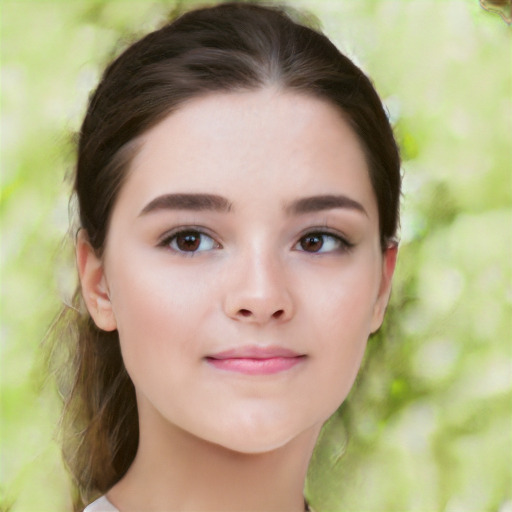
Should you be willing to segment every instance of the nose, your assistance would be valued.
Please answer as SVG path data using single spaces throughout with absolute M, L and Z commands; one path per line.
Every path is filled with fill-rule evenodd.
M 229 282 L 224 300 L 224 310 L 226 315 L 237 321 L 255 324 L 265 324 L 271 322 L 285 322 L 291 319 L 294 313 L 294 305 L 288 285 L 285 269 L 276 255 L 264 254 L 260 251 L 249 254 L 240 254 L 239 259 L 230 269 L 228 278 Z

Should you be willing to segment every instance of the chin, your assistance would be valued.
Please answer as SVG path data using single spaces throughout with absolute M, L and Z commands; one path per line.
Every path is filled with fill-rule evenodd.
M 263 454 L 277 450 L 288 444 L 295 436 L 292 436 L 285 439 L 257 439 L 256 436 L 251 439 L 244 439 L 236 440 L 230 439 L 230 441 L 222 444 L 223 447 L 229 450 L 240 454 L 253 455 Z
M 291 420 L 287 420 L 285 424 L 280 424 L 269 422 L 263 425 L 254 423 L 249 425 L 246 424 L 235 426 L 227 431 L 212 433 L 213 435 L 209 440 L 215 444 L 223 447 L 228 450 L 242 454 L 253 455 L 268 453 L 282 448 L 297 439 L 302 438 L 312 439 L 314 443 L 320 431 L 323 421 L 313 424 L 301 425 L 293 424 Z

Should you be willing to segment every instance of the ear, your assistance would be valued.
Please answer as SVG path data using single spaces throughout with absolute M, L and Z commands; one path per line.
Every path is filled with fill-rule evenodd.
M 102 260 L 98 257 L 90 244 L 85 230 L 81 229 L 77 235 L 76 252 L 77 264 L 81 286 L 82 294 L 88 310 L 96 325 L 101 329 L 107 331 L 112 331 L 116 329 L 117 325 L 109 296 L 109 291 Z
M 379 292 L 374 307 L 371 330 L 371 333 L 376 332 L 382 324 L 390 296 L 392 279 L 396 264 L 398 249 L 398 245 L 392 245 L 385 250 L 383 254 L 381 282 Z

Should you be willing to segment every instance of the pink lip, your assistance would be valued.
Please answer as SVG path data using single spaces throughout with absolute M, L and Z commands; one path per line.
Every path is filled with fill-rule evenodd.
M 289 369 L 296 365 L 304 360 L 305 356 L 290 350 L 279 347 L 261 347 L 252 346 L 248 347 L 242 347 L 220 352 L 211 356 L 206 357 L 206 361 L 213 366 L 218 369 L 252 375 L 268 375 L 278 373 Z

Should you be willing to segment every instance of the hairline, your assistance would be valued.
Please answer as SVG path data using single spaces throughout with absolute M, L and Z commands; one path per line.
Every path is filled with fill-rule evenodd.
M 358 133 L 350 116 L 345 112 L 343 108 L 325 94 L 313 90 L 304 86 L 294 86 L 287 84 L 283 78 L 269 78 L 264 82 L 252 85 L 213 88 L 208 90 L 191 93 L 188 97 L 165 109 L 137 135 L 128 141 L 115 152 L 107 166 L 117 168 L 121 177 L 112 193 L 114 198 L 109 211 L 109 217 L 106 223 L 105 236 L 102 246 L 98 248 L 98 254 L 103 254 L 106 246 L 112 215 L 124 184 L 133 170 L 132 163 L 139 154 L 149 133 L 166 119 L 196 100 L 218 95 L 229 95 L 235 93 L 251 93 L 267 89 L 273 89 L 282 93 L 291 93 L 302 97 L 316 99 L 334 108 L 354 134 L 365 159 L 366 167 L 370 181 L 372 193 L 378 208 L 379 204 L 378 197 L 371 176 L 372 159 L 371 154 L 363 139 Z M 378 210 L 379 234 L 381 219 Z

